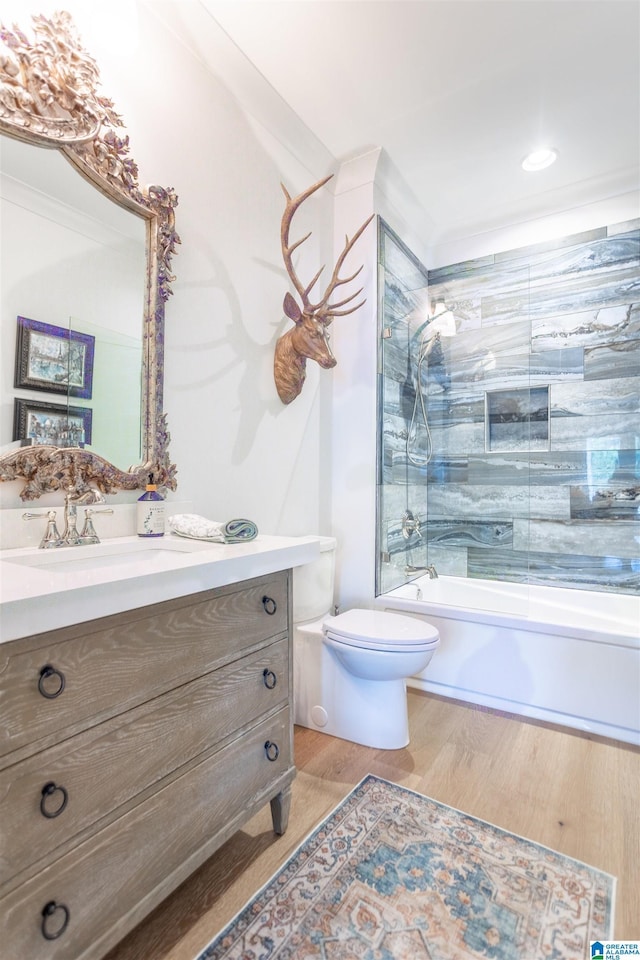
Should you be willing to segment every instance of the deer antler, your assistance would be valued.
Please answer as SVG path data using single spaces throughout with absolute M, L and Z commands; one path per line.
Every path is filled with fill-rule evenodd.
M 294 214 L 305 200 L 328 182 L 334 175 L 329 175 L 312 186 L 293 199 L 282 183 L 281 186 L 286 198 L 286 204 L 281 223 L 281 241 L 284 263 L 290 278 L 301 299 L 304 313 L 313 315 L 322 323 L 329 324 L 334 317 L 347 315 L 355 311 L 367 301 L 363 300 L 345 310 L 337 309 L 351 303 L 362 291 L 362 287 L 344 299 L 333 304 L 327 303 L 337 287 L 350 282 L 358 276 L 363 268 L 361 265 L 350 277 L 340 278 L 339 274 L 346 257 L 373 218 L 374 214 L 365 221 L 351 239 L 346 235 L 344 249 L 338 258 L 330 281 L 322 298 L 315 304 L 311 302 L 309 295 L 324 270 L 324 264 L 317 272 L 308 285 L 304 286 L 297 276 L 292 260 L 292 253 L 311 236 L 311 232 L 289 245 L 289 231 Z M 288 293 L 285 299 L 285 311 L 290 318 L 296 320 L 300 313 L 294 300 Z
M 329 343 L 328 328 L 334 317 L 350 314 L 363 305 L 364 300 L 343 310 L 339 309 L 349 304 L 362 292 L 362 288 L 340 301 L 330 304 L 329 300 L 336 288 L 353 280 L 362 271 L 362 266 L 349 277 L 340 278 L 340 271 L 347 255 L 373 217 L 369 218 L 360 228 L 351 240 L 347 237 L 344 249 L 338 258 L 329 284 L 322 298 L 315 304 L 310 301 L 310 293 L 320 276 L 324 267 L 320 269 L 306 286 L 300 281 L 293 266 L 292 257 L 295 250 L 308 239 L 311 233 L 292 243 L 288 240 L 293 216 L 302 203 L 330 180 L 328 176 L 310 187 L 294 199 L 281 184 L 287 203 L 281 222 L 281 242 L 284 261 L 289 276 L 302 302 L 302 309 L 290 292 L 285 293 L 284 310 L 288 318 L 294 321 L 294 326 L 277 339 L 274 358 L 274 377 L 279 396 L 283 403 L 288 404 L 298 396 L 305 380 L 307 359 L 315 361 L 324 369 L 332 368 L 337 364 Z

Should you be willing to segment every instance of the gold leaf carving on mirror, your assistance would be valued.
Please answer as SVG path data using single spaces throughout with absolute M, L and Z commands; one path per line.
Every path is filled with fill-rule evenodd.
M 23 500 L 34 500 L 47 491 L 66 491 L 71 486 L 81 494 L 91 487 L 107 493 L 144 488 L 150 471 L 160 488 L 176 489 L 176 468 L 169 456 L 169 434 L 163 406 L 165 304 L 171 293 L 171 261 L 180 240 L 175 230 L 176 192 L 156 185 L 140 188 L 137 165 L 129 154 L 129 137 L 115 132 L 123 127 L 111 100 L 98 94 L 99 72 L 96 63 L 83 48 L 69 14 L 62 12 L 50 16 L 33 16 L 34 37 L 31 41 L 18 27 L 0 26 L 0 132 L 29 144 L 58 148 L 90 183 L 114 201 L 145 219 L 147 267 L 143 323 L 142 398 L 141 414 L 143 463 L 124 470 L 86 448 L 42 445 L 25 446 L 0 455 L 0 481 L 26 480 L 20 495 Z

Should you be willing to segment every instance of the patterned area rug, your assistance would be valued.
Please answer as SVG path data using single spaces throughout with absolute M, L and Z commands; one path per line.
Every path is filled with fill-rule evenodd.
M 434 960 L 582 960 L 589 955 L 589 941 L 611 938 L 615 879 L 598 870 L 397 785 L 370 775 L 366 777 L 302 844 L 285 865 L 197 958 L 201 960 Z

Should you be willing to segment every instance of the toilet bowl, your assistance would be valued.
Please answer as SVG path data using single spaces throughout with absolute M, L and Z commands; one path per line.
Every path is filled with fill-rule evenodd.
M 354 742 L 380 749 L 400 749 L 409 743 L 406 679 L 426 668 L 440 642 L 437 629 L 424 621 L 400 614 L 357 608 L 332 616 L 329 611 L 333 595 L 335 538 L 321 538 L 320 558 L 312 563 L 294 570 L 293 593 L 294 625 L 293 650 L 294 680 L 294 719 L 296 723 Z
M 327 618 L 323 620 L 323 631 L 326 643 L 352 675 L 365 679 L 378 681 L 404 679 L 417 673 L 425 668 L 439 642 L 439 635 L 436 628 L 415 619 L 389 612 L 357 609 L 352 609 L 341 615 Z M 428 657 L 425 663 L 425 653 Z

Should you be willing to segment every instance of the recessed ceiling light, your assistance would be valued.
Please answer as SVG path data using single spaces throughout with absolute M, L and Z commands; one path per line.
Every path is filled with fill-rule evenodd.
M 541 170 L 549 166 L 557 159 L 558 153 L 555 149 L 547 148 L 541 148 L 532 152 L 525 157 L 522 162 L 522 168 L 526 171 L 531 172 Z

